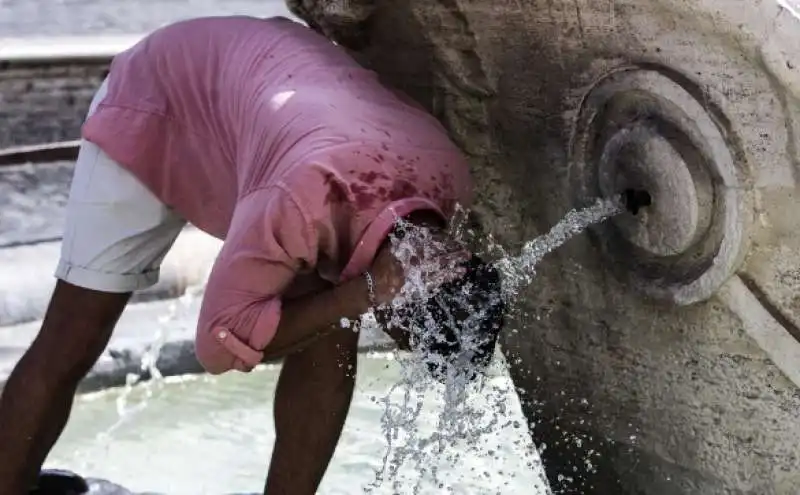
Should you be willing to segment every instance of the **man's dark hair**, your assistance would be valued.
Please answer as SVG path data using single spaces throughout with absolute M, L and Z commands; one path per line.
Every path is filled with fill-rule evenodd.
M 504 323 L 505 304 L 501 289 L 501 279 L 497 269 L 474 255 L 465 265 L 467 270 L 463 277 L 442 285 L 423 305 L 405 308 L 403 320 L 411 334 L 412 346 L 421 352 L 433 377 L 440 381 L 444 381 L 453 374 L 472 380 L 482 373 L 492 360 L 497 339 Z

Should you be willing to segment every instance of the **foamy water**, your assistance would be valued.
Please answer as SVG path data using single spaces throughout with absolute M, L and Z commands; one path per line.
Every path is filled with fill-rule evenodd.
M 0 249 L 20 244 L 60 240 L 63 228 L 63 209 L 66 203 L 72 172 L 72 164 L 68 162 L 56 162 L 37 166 L 29 164 L 3 168 L 0 172 Z

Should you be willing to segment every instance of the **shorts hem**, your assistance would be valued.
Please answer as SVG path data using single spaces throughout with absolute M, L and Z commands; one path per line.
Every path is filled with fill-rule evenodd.
M 98 271 L 76 266 L 64 261 L 60 261 L 55 273 L 56 278 L 73 285 L 93 290 L 114 293 L 124 293 L 138 291 L 155 285 L 159 279 L 160 270 L 153 270 L 136 274 L 120 274 Z

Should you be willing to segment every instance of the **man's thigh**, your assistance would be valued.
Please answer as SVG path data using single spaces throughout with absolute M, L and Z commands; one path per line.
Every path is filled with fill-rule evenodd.
M 76 165 L 66 210 L 66 222 L 61 250 L 61 256 L 56 273 L 57 278 L 81 287 L 108 292 L 130 292 L 147 288 L 158 281 L 161 262 L 186 222 L 178 215 L 167 207 L 129 172 L 115 162 L 98 147 L 90 142 L 83 140 Z

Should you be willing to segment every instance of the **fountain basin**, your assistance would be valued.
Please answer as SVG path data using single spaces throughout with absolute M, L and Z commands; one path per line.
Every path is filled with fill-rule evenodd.
M 68 427 L 46 463 L 46 467 L 71 469 L 87 477 L 108 479 L 135 493 L 143 492 L 182 495 L 237 493 L 261 493 L 274 440 L 272 402 L 279 366 L 265 364 L 249 374 L 233 373 L 214 377 L 203 375 L 176 377 L 127 389 L 114 389 L 79 397 Z M 486 415 L 476 420 L 481 424 L 497 423 L 479 436 L 480 442 L 469 440 L 448 447 L 444 456 L 425 456 L 426 467 L 438 464 L 441 481 L 455 494 L 514 494 L 547 495 L 538 456 L 525 432 L 524 416 L 504 364 L 497 362 L 485 389 L 468 399 Z M 355 395 L 340 443 L 319 492 L 324 495 L 350 495 L 363 492 L 375 480 L 375 469 L 380 469 L 387 445 L 380 423 L 385 406 L 379 400 L 390 396 L 392 404 L 399 404 L 403 391 L 390 389 L 400 378 L 400 364 L 393 353 L 361 354 Z M 419 477 L 419 467 L 410 457 L 394 479 L 387 479 L 373 494 L 410 494 Z M 442 402 L 441 388 L 432 383 L 417 423 L 421 439 L 434 432 Z M 421 485 L 420 495 L 443 493 L 436 484 L 427 479 Z M 457 454 L 458 461 L 446 460 Z M 404 432 L 396 441 L 404 441 Z M 112 495 L 97 491 L 96 495 Z

